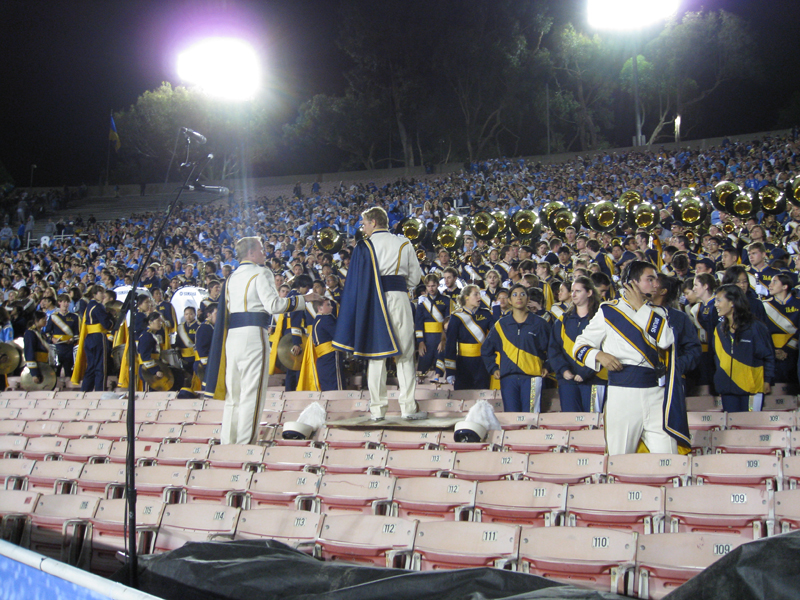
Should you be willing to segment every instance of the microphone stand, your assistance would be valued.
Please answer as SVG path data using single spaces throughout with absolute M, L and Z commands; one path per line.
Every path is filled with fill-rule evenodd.
M 136 298 L 141 277 L 146 266 L 149 262 L 177 205 L 182 192 L 189 184 L 197 168 L 197 162 L 187 162 L 181 166 L 191 167 L 184 183 L 178 190 L 156 235 L 134 276 L 131 290 L 126 298 L 114 329 L 116 332 L 130 313 L 130 325 L 128 334 L 130 339 L 128 346 L 128 378 L 127 433 L 126 477 L 127 533 L 128 537 L 127 544 L 128 586 L 138 589 L 138 551 L 136 524 L 135 442 L 135 430 L 136 364 L 135 322 L 137 310 Z M 187 160 L 190 141 L 187 137 Z M 209 162 L 210 156 L 205 163 Z

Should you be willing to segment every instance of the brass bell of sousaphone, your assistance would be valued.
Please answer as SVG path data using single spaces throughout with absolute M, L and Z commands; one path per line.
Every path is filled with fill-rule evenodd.
M 787 182 L 784 188 L 784 194 L 786 198 L 793 206 L 800 207 L 800 175 Z
M 162 377 L 157 377 L 153 374 L 149 373 L 146 369 L 142 369 L 142 379 L 147 383 L 151 390 L 158 391 L 170 391 L 174 385 L 174 375 L 171 368 L 165 363 L 158 358 L 155 362 L 158 370 L 162 373 Z
M 585 220 L 588 228 L 594 231 L 601 232 L 606 232 L 615 230 L 620 220 L 620 213 L 612 202 L 603 200 L 586 206 L 584 214 Z
M 4 342 L 0 344 L 0 374 L 4 375 L 8 375 L 16 371 L 22 361 L 22 351 L 16 344 Z
M 417 217 L 407 217 L 400 221 L 397 231 L 411 242 L 415 247 L 424 242 L 429 232 L 424 222 Z
M 509 220 L 505 212 L 500 210 L 496 210 L 490 214 L 494 218 L 498 225 L 498 234 L 503 234 L 508 230 L 509 226 Z
M 314 240 L 316 248 L 324 253 L 335 254 L 341 250 L 344 244 L 344 238 L 338 231 L 330 227 L 324 227 L 324 228 L 317 230 L 314 235 Z
M 728 212 L 727 205 L 729 199 L 736 195 L 738 195 L 741 189 L 736 183 L 729 181 L 722 181 L 715 185 L 710 198 L 712 206 L 718 211 Z
M 539 238 L 541 234 L 541 221 L 532 210 L 520 210 L 514 214 L 510 221 L 509 227 L 513 235 L 521 240 L 533 240 Z
M 463 230 L 459 227 L 453 225 L 453 220 L 447 225 L 447 218 L 434 233 L 434 245 L 442 247 L 452 253 L 460 248 L 463 242 Z
M 33 376 L 27 367 L 24 368 L 21 374 L 20 386 L 27 391 L 40 391 L 45 390 L 50 391 L 55 389 L 57 379 L 53 368 L 47 363 L 38 362 L 37 367 L 39 371 L 41 381 L 38 383 L 35 382 Z
M 627 217 L 635 206 L 644 202 L 644 199 L 640 193 L 635 190 L 628 190 L 619 197 L 617 201 L 617 206 L 624 211 L 624 217 L 627 218 Z
M 727 212 L 741 219 L 749 218 L 759 212 L 760 204 L 758 194 L 751 190 L 741 190 L 736 194 L 729 195 L 726 202 Z
M 661 216 L 659 209 L 654 204 L 645 202 L 634 207 L 627 215 L 627 222 L 631 227 L 647 231 L 651 231 L 660 224 Z
M 302 351 L 306 342 L 305 339 L 301 345 L 301 352 L 296 357 L 290 352 L 293 346 L 292 335 L 291 333 L 286 333 L 279 341 L 277 346 L 278 360 L 285 369 L 300 371 L 302 364 Z
M 563 208 L 549 214 L 548 227 L 555 233 L 561 236 L 563 236 L 567 228 L 571 226 L 576 228 L 579 223 L 579 216 L 569 208 Z
M 685 192 L 681 190 L 671 204 L 674 219 L 680 224 L 687 227 L 694 228 L 700 226 L 705 220 L 708 214 L 709 210 L 708 204 L 700 197 L 692 193 Z
M 786 211 L 787 200 L 785 195 L 781 190 L 776 187 L 771 185 L 767 185 L 757 192 L 761 208 L 765 214 L 774 215 L 778 215 Z
M 486 211 L 482 211 L 475 214 L 471 219 L 471 224 L 470 229 L 475 237 L 482 240 L 488 241 L 494 238 L 498 233 L 499 229 L 499 225 L 493 215 Z

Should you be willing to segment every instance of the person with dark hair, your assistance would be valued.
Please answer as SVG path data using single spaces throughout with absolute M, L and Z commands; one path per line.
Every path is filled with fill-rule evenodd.
M 313 319 L 317 316 L 309 302 L 303 310 L 293 311 L 289 319 L 292 337 L 292 343 L 291 354 L 295 357 L 294 368 L 287 368 L 285 383 L 285 391 L 296 391 L 300 380 L 301 362 L 304 346 L 307 341 Z M 310 276 L 303 273 L 296 276 L 292 281 L 292 289 L 289 294 L 289 298 L 306 295 L 314 284 Z
M 572 282 L 571 291 L 572 304 L 563 314 L 562 318 L 554 321 L 548 349 L 548 361 L 557 378 L 559 395 L 562 412 L 602 412 L 608 376 L 606 369 L 601 369 L 599 373 L 585 365 L 578 364 L 573 357 L 573 352 L 575 341 L 598 311 L 601 301 L 590 278 L 581 275 Z
M 530 290 L 521 285 L 515 285 L 510 291 L 512 314 L 504 316 L 491 327 L 480 351 L 484 366 L 494 379 L 499 380 L 505 412 L 540 412 L 543 379 L 547 374 L 547 352 L 550 335 L 549 327 L 545 321 L 528 310 L 529 295 Z M 500 358 L 499 367 L 496 362 L 498 354 Z
M 607 369 L 609 378 L 605 411 L 605 424 L 607 448 L 610 455 L 638 452 L 641 443 L 652 453 L 678 453 L 678 444 L 685 453 L 691 450 L 691 441 L 686 416 L 685 403 L 673 402 L 676 393 L 681 392 L 677 381 L 667 369 L 670 359 L 665 360 L 667 352 L 674 354 L 674 332 L 668 324 L 666 309 L 649 304 L 648 299 L 658 287 L 655 267 L 650 263 L 636 260 L 630 263 L 622 274 L 623 296 L 617 300 L 601 304 L 600 309 L 575 341 L 572 354 L 577 363 L 599 371 L 603 368 Z
M 550 311 L 554 319 L 560 320 L 563 318 L 563 314 L 569 309 L 572 303 L 571 290 L 572 283 L 568 280 L 560 282 L 556 280 L 553 286 L 555 291 L 555 286 L 558 285 L 557 289 L 556 298 L 557 302 L 552 305 Z
M 754 290 L 755 280 L 752 280 L 745 267 L 737 264 L 726 269 L 723 275 L 722 281 L 722 285 L 735 284 L 742 290 L 746 297 L 752 314 L 755 319 L 766 325 L 768 320 L 763 303 L 756 294 Z
M 43 330 L 47 322 L 47 315 L 41 311 L 35 311 L 27 329 L 23 337 L 23 349 L 26 367 L 29 371 L 35 384 L 41 383 L 43 376 L 39 368 L 39 363 L 44 363 L 49 364 L 49 347 L 43 335 Z
M 717 281 L 710 273 L 702 273 L 694 276 L 692 289 L 698 302 L 693 310 L 700 328 L 698 335 L 702 346 L 702 353 L 699 367 L 697 384 L 702 385 L 713 385 L 713 377 L 715 361 L 713 343 L 714 332 L 719 321 L 719 316 L 716 309 L 715 296 L 715 291 L 717 287 Z
M 613 258 L 606 254 L 597 240 L 591 239 L 586 244 L 586 248 L 593 263 L 598 265 L 601 273 L 605 274 L 609 278 L 610 282 L 615 274 L 615 264 Z
M 798 360 L 798 326 L 800 326 L 800 301 L 792 293 L 793 282 L 791 276 L 786 273 L 778 273 L 772 277 L 769 286 L 771 297 L 763 302 L 768 321 L 767 326 L 772 338 L 775 349 L 776 364 L 774 382 L 779 383 L 798 383 L 796 367 Z
M 88 295 L 91 299 L 85 311 L 78 342 L 78 352 L 71 382 L 81 385 L 81 391 L 104 391 L 107 377 L 106 368 L 108 348 L 108 340 L 107 335 L 113 326 L 113 319 L 102 303 L 105 288 L 99 285 L 92 285 L 88 291 Z
M 54 345 L 57 358 L 55 370 L 56 377 L 60 375 L 62 369 L 66 377 L 71 377 L 74 366 L 74 348 L 80 328 L 80 321 L 78 315 L 68 311 L 70 300 L 69 296 L 61 293 L 58 297 L 58 310 L 51 314 L 44 328 L 43 332 Z
M 313 345 L 313 354 L 315 362 L 315 369 L 316 387 L 321 391 L 339 390 L 343 389 L 343 369 L 342 360 L 343 354 L 334 350 L 332 343 L 336 328 L 336 318 L 333 303 L 329 298 L 314 303 L 314 308 L 317 314 L 314 321 L 310 343 Z
M 451 299 L 439 292 L 439 277 L 434 274 L 429 274 L 424 277 L 426 293 L 419 297 L 417 309 L 415 315 L 415 336 L 417 343 L 418 355 L 417 372 L 424 374 L 434 368 L 437 379 L 445 377 L 443 354 L 444 356 L 444 323 L 449 318 L 453 303 Z
M 460 308 L 452 313 L 446 332 L 445 363 L 447 381 L 453 385 L 455 390 L 470 389 L 489 389 L 489 374 L 484 365 L 481 348 L 494 322 L 492 314 L 482 306 L 480 290 L 476 285 L 468 285 L 463 289 L 459 300 Z
M 193 379 L 197 380 L 200 390 L 205 394 L 205 374 L 208 363 L 208 358 L 210 353 L 218 308 L 218 303 L 212 303 L 205 304 L 205 319 L 198 327 L 195 336 L 195 360 L 193 365 L 194 375 Z
M 763 396 L 770 392 L 775 373 L 775 352 L 772 340 L 766 326 L 754 318 L 750 310 L 748 299 L 739 286 L 734 284 L 725 284 L 716 291 L 716 304 L 718 313 L 722 318 L 715 330 L 714 345 L 716 353 L 716 370 L 714 380 L 716 392 L 720 395 L 723 408 L 727 412 L 760 411 L 763 403 Z
M 600 272 L 596 273 L 592 273 L 590 277 L 595 288 L 598 293 L 599 298 L 601 302 L 604 301 L 614 299 L 616 296 L 612 281 L 605 273 Z

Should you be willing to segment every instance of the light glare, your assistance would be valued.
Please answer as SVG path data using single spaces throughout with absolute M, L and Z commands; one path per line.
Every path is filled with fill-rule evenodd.
M 211 95 L 233 100 L 244 100 L 252 98 L 260 87 L 260 66 L 255 50 L 245 41 L 233 38 L 209 38 L 196 44 L 180 54 L 177 60 L 177 75 L 184 81 L 198 86 Z
M 677 12 L 681 0 L 588 0 L 588 20 L 590 25 L 596 29 L 611 30 L 638 30 L 668 18 Z

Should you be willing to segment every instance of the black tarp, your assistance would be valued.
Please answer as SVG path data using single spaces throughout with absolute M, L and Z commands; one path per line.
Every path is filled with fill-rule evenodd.
M 563 585 L 533 575 L 497 569 L 483 568 L 422 572 L 354 565 L 340 562 L 323 562 L 271 539 L 225 542 L 189 543 L 172 552 L 140 558 L 139 589 L 167 600 L 400 600 L 490 600 L 494 599 L 523 600 L 531 599 L 622 600 L 622 596 Z M 127 582 L 127 576 L 124 570 L 115 575 L 116 581 Z
M 748 543 L 738 547 L 665 597 L 665 600 L 800 600 L 800 531 L 784 534 Z

